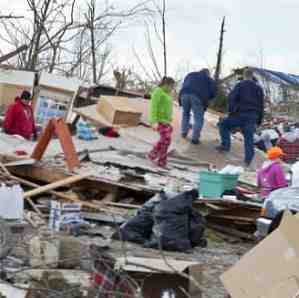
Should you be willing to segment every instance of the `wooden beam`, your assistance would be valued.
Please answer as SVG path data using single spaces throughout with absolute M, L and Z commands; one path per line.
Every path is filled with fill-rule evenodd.
M 77 182 L 86 178 L 90 175 L 88 174 L 84 174 L 86 175 L 78 175 L 72 176 L 62 180 L 49 184 L 42 186 L 30 191 L 24 193 L 24 198 L 32 197 L 55 189 L 63 186 Z
M 115 207 L 123 208 L 128 209 L 139 209 L 143 206 L 139 205 L 130 204 L 118 203 L 111 202 L 107 202 L 103 204 L 105 205 Z
M 64 193 L 55 191 L 53 190 L 48 190 L 47 192 L 51 194 L 52 194 L 58 198 L 73 202 L 80 203 L 82 207 L 84 207 L 99 211 L 104 212 L 110 213 L 114 213 L 113 211 L 105 209 L 98 205 L 91 203 L 82 201 Z M 41 186 L 37 184 L 16 176 L 12 176 L 13 179 L 19 182 L 24 185 L 36 188 L 42 187 Z

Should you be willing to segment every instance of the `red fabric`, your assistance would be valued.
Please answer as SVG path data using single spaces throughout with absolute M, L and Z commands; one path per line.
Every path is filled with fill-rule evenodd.
M 9 106 L 5 116 L 4 124 L 3 125 L 4 129 L 7 134 L 14 134 L 19 135 L 27 139 L 29 139 L 36 133 L 36 129 L 35 124 L 33 112 L 31 105 L 22 102 L 18 96 L 15 100 L 15 103 Z
M 284 153 L 284 155 L 280 158 L 284 161 L 288 163 L 292 163 L 296 161 L 299 157 L 299 139 L 292 143 L 287 141 L 284 137 L 280 138 L 277 144 L 277 146 L 281 148 Z
M 167 157 L 168 147 L 170 146 L 171 142 L 171 136 L 173 129 L 171 125 L 167 124 L 159 123 L 158 130 L 158 131 L 160 135 L 160 139 L 149 154 L 148 157 L 153 161 L 157 159 L 158 159 L 158 166 L 165 167 L 167 164 Z
M 16 150 L 14 153 L 19 156 L 29 155 L 28 154 L 26 151 L 22 150 Z

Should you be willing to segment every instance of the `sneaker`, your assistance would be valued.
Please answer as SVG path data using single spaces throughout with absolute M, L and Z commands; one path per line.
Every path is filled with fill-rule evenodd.
M 200 144 L 201 142 L 198 140 L 191 140 L 191 144 L 196 145 Z
M 158 161 L 157 166 L 165 170 L 168 170 L 169 172 L 170 168 L 166 166 L 168 165 L 167 164 L 161 163 L 159 163 Z
M 216 146 L 215 149 L 219 152 L 228 152 L 230 151 L 223 146 L 224 145 L 218 145 L 220 146 Z

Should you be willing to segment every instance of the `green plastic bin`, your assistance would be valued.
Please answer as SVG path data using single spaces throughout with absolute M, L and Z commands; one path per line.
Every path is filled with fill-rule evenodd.
M 238 179 L 238 175 L 234 175 L 220 174 L 216 172 L 205 171 L 201 171 L 199 174 L 199 190 L 200 194 L 204 197 L 221 197 L 224 192 L 226 191 L 235 189 Z
M 236 188 L 239 176 L 240 175 L 233 175 L 225 174 L 224 176 L 223 174 L 224 184 L 225 190 L 230 191 L 230 190 L 234 190 Z

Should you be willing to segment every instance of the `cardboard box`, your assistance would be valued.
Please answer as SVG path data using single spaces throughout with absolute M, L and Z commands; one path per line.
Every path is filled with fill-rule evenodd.
M 183 273 L 191 277 L 198 283 L 200 283 L 202 274 L 202 266 L 195 262 L 180 261 L 172 259 L 167 259 L 167 263 L 162 259 L 129 257 L 126 259 L 128 264 L 126 264 L 124 258 L 117 258 L 117 266 L 128 272 L 131 277 L 140 282 L 142 286 L 143 296 L 145 298 L 173 297 L 180 298 L 190 297 L 195 298 L 201 298 L 201 291 L 191 280 L 178 274 Z M 163 293 L 168 293 L 168 296 L 163 296 Z M 187 292 L 189 295 L 185 296 Z
M 299 238 L 298 234 L 299 228 L 299 217 L 288 214 L 284 216 L 281 226 L 250 251 L 234 266 L 222 275 L 221 279 L 225 287 L 233 298 L 262 298 L 295 297 L 299 290 L 298 282 L 299 276 Z
M 114 97 L 102 97 L 98 103 L 97 108 L 98 113 L 102 115 L 108 121 L 113 125 L 135 126 L 139 126 L 141 115 L 142 113 L 134 109 L 134 105 L 130 104 L 129 99 L 125 97 Z

